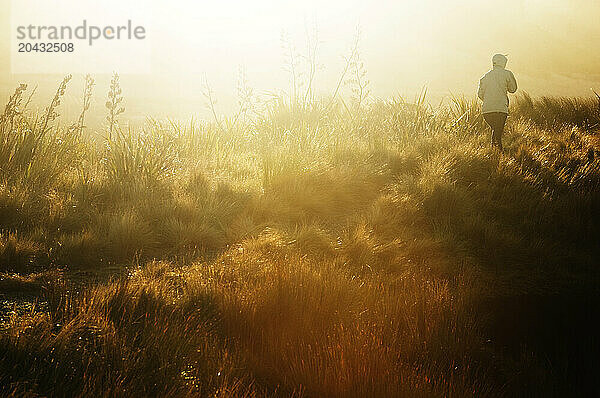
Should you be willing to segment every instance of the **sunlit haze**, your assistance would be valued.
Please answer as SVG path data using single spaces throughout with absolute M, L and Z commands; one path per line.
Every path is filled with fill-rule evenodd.
M 536 95 L 591 95 L 590 87 L 600 87 L 600 54 L 594 50 L 600 40 L 600 26 L 596 23 L 600 12 L 600 3 L 589 0 L 562 1 L 522 0 L 505 0 L 501 2 L 424 0 L 420 1 L 370 1 L 348 0 L 308 1 L 256 0 L 192 1 L 174 0 L 169 2 L 149 1 L 142 3 L 154 16 L 147 33 L 152 49 L 150 73 L 121 75 L 128 117 L 132 120 L 142 119 L 147 115 L 182 118 L 207 116 L 201 89 L 204 76 L 216 94 L 218 112 L 226 114 L 234 108 L 239 69 L 245 70 L 249 84 L 257 94 L 290 90 L 289 76 L 285 69 L 282 33 L 287 34 L 301 55 L 305 53 L 307 36 L 318 36 L 317 62 L 320 66 L 315 79 L 318 95 L 330 95 L 337 83 L 356 32 L 360 30 L 360 54 L 365 66 L 374 97 L 404 96 L 411 99 L 426 86 L 432 104 L 452 93 L 473 96 L 479 78 L 489 68 L 491 55 L 499 51 L 509 56 L 509 67 L 517 76 L 522 89 Z M 60 74 L 40 75 L 11 74 L 10 59 L 3 57 L 0 61 L 0 98 L 5 100 L 19 82 L 38 83 L 36 99 L 40 106 L 47 101 L 61 78 Z M 9 55 L 10 41 L 10 1 L 2 0 L 0 50 Z M 96 74 L 97 86 L 94 106 L 101 109 L 107 89 L 109 76 Z M 76 106 L 83 84 L 82 75 L 75 75 L 66 106 Z M 56 14 L 68 14 L 68 10 L 56 8 Z M 66 67 L 63 74 L 71 73 Z
M 591 324 L 600 307 L 600 51 L 600 0 L 49 0 L 0 0 L 0 337 L 0 397 L 297 397 L 361 398 L 414 397 L 600 397 L 600 338 Z

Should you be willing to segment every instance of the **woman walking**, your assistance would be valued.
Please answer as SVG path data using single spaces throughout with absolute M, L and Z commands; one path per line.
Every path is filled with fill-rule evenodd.
M 497 54 L 492 57 L 493 68 L 480 79 L 478 93 L 478 97 L 483 101 L 482 112 L 485 120 L 492 130 L 491 144 L 502 151 L 502 143 L 501 139 L 508 114 L 508 108 L 509 102 L 507 93 L 515 93 L 517 89 L 517 83 L 513 73 L 505 68 L 508 60 L 503 54 Z

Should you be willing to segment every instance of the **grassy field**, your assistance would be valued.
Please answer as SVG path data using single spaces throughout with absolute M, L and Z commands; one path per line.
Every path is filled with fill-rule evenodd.
M 593 99 L 519 97 L 513 104 L 504 139 L 505 153 L 493 151 L 476 100 L 458 98 L 448 105 L 434 109 L 420 99 L 412 103 L 397 99 L 348 104 L 340 100 L 292 100 L 275 97 L 247 118 L 248 109 L 229 119 L 216 119 L 213 123 L 153 121 L 135 132 L 119 126 L 122 96 L 116 80 L 107 104 L 109 127 L 101 131 L 85 128 L 87 90 L 81 117 L 75 123 L 59 117 L 60 103 L 69 82 L 67 78 L 44 113 L 27 112 L 29 90 L 21 86 L 9 101 L 0 120 L 0 395 L 19 397 L 51 396 L 364 397 L 413 397 L 590 396 L 598 392 L 598 338 L 592 325 L 598 310 L 598 260 L 600 252 L 600 105 Z

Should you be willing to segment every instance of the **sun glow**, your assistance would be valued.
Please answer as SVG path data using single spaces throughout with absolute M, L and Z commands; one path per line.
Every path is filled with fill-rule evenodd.
M 229 0 L 214 2 L 175 0 L 168 2 L 149 0 L 142 5 L 122 2 L 120 12 L 108 2 L 90 4 L 78 2 L 67 12 L 59 6 L 69 0 L 57 0 L 51 22 L 81 24 L 81 17 L 107 19 L 113 13 L 126 21 L 142 14 L 148 17 L 146 57 L 133 56 L 125 43 L 119 53 L 119 61 L 131 60 L 131 68 L 116 68 L 110 58 L 98 56 L 82 58 L 92 66 L 81 73 L 93 72 L 100 83 L 109 79 L 97 70 L 117 70 L 124 74 L 123 87 L 128 94 L 129 110 L 143 119 L 142 111 L 183 118 L 205 113 L 201 84 L 206 78 L 219 98 L 219 112 L 228 113 L 236 106 L 235 92 L 240 69 L 244 69 L 249 82 L 257 93 L 290 90 L 289 75 L 286 71 L 283 45 L 294 46 L 299 57 L 306 55 L 307 41 L 317 42 L 315 88 L 318 95 L 329 95 L 335 87 L 356 34 L 360 30 L 360 54 L 375 96 L 401 95 L 412 98 L 426 86 L 432 102 L 437 102 L 451 92 L 473 95 L 477 80 L 488 67 L 491 54 L 498 52 L 509 54 L 509 65 L 518 74 L 522 88 L 533 93 L 550 90 L 552 94 L 590 93 L 589 88 L 600 80 L 596 70 L 600 54 L 588 51 L 600 38 L 600 28 L 592 20 L 600 11 L 600 5 L 581 0 L 575 5 L 557 1 L 509 0 L 500 9 L 486 2 L 471 0 L 452 2 L 437 0 L 411 1 L 374 1 L 344 0 L 319 1 Z M 40 92 L 50 94 L 61 74 L 73 73 L 73 62 L 63 62 L 53 72 L 54 76 L 43 75 L 38 78 Z M 9 95 L 20 76 L 11 74 L 9 56 L 3 62 L 0 86 L 2 95 Z M 0 46 L 9 53 L 12 29 L 0 32 Z M 3 20 L 10 26 L 9 12 L 4 11 Z M 30 17 L 36 14 L 28 9 L 23 11 Z

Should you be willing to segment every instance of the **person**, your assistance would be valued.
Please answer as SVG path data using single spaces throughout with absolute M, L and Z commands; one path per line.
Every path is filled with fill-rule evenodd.
M 508 108 L 509 102 L 507 93 L 515 93 L 517 89 L 517 83 L 513 73 L 505 68 L 508 60 L 507 57 L 501 54 L 495 54 L 492 59 L 493 68 L 480 79 L 478 91 L 478 96 L 483 102 L 482 109 L 483 117 L 492 130 L 492 137 L 491 142 L 493 147 L 495 146 L 502 152 L 502 136 L 508 113 Z

